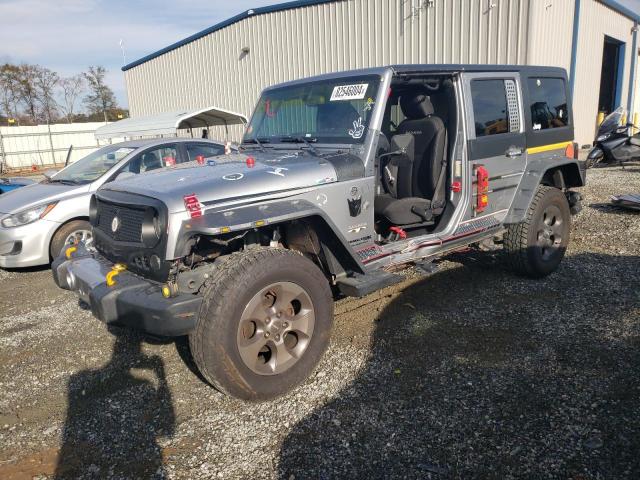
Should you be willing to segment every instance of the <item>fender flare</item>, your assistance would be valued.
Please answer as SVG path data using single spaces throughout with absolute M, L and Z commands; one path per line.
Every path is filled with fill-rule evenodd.
M 530 160 L 523 174 L 515 196 L 504 220 L 504 224 L 515 224 L 523 221 L 530 206 L 538 186 L 542 184 L 556 187 L 562 190 L 584 186 L 586 182 L 585 163 L 574 159 L 566 158 L 559 160 L 554 158 L 550 159 Z
M 232 217 L 226 216 L 224 211 L 220 210 L 206 212 L 203 216 L 183 223 L 179 233 L 173 258 L 177 258 L 187 255 L 193 238 L 198 235 L 205 235 L 214 236 L 221 234 L 220 227 L 224 226 L 229 228 L 228 232 L 242 232 L 250 229 L 281 225 L 295 220 L 308 220 L 316 231 L 323 248 L 327 248 L 336 258 L 344 269 L 364 273 L 364 266 L 335 225 L 325 212 L 309 201 L 301 199 L 291 199 L 268 203 L 268 208 L 264 208 L 264 204 L 251 204 L 234 208 Z M 255 222 L 261 222 L 258 227 Z

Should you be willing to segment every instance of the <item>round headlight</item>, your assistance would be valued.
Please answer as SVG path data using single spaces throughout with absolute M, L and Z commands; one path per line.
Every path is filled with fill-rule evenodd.
M 156 210 L 152 208 L 146 209 L 141 231 L 142 243 L 148 248 L 152 248 L 156 246 L 161 237 L 161 232 L 162 232 L 160 219 Z

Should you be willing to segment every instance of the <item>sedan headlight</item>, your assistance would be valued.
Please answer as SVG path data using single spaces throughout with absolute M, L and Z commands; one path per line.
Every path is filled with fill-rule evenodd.
M 44 218 L 55 206 L 57 202 L 42 205 L 25 210 L 11 215 L 3 219 L 1 223 L 3 227 L 8 228 L 16 227 L 32 223 L 39 219 Z

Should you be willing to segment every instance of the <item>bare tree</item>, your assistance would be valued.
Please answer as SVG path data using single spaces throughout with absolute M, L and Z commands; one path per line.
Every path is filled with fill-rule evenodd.
M 34 73 L 35 77 L 34 82 L 36 89 L 37 100 L 42 107 L 42 112 L 47 123 L 50 124 L 56 118 L 58 105 L 54 97 L 55 95 L 55 89 L 60 79 L 57 73 L 45 67 L 35 66 Z
M 26 113 L 34 124 L 38 123 L 39 112 L 38 105 L 38 94 L 34 79 L 35 79 L 37 67 L 35 65 L 23 64 L 18 67 L 19 71 L 18 83 L 19 89 L 18 89 L 20 101 L 25 106 Z
M 20 100 L 19 89 L 19 68 L 16 66 L 8 63 L 0 66 L 0 106 L 2 110 L 7 118 L 13 118 L 17 120 L 19 125 L 18 104 Z
M 83 73 L 84 78 L 87 80 L 90 93 L 84 98 L 84 102 L 90 113 L 94 114 L 99 112 L 103 114 L 106 123 L 108 120 L 107 112 L 117 107 L 117 103 L 113 92 L 109 86 L 105 82 L 106 69 L 101 66 L 90 66 L 87 72 Z
M 62 91 L 62 96 L 63 102 L 59 106 L 63 112 L 67 119 L 68 123 L 73 123 L 74 113 L 77 100 L 84 91 L 86 87 L 85 78 L 81 75 L 75 75 L 67 78 L 62 78 L 59 83 Z

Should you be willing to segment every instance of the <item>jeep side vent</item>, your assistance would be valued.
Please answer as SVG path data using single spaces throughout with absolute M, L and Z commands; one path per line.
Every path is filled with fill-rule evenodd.
M 520 119 L 517 94 L 516 85 L 515 81 L 509 79 L 504 81 L 505 85 L 508 108 L 509 122 L 509 132 L 520 132 Z

